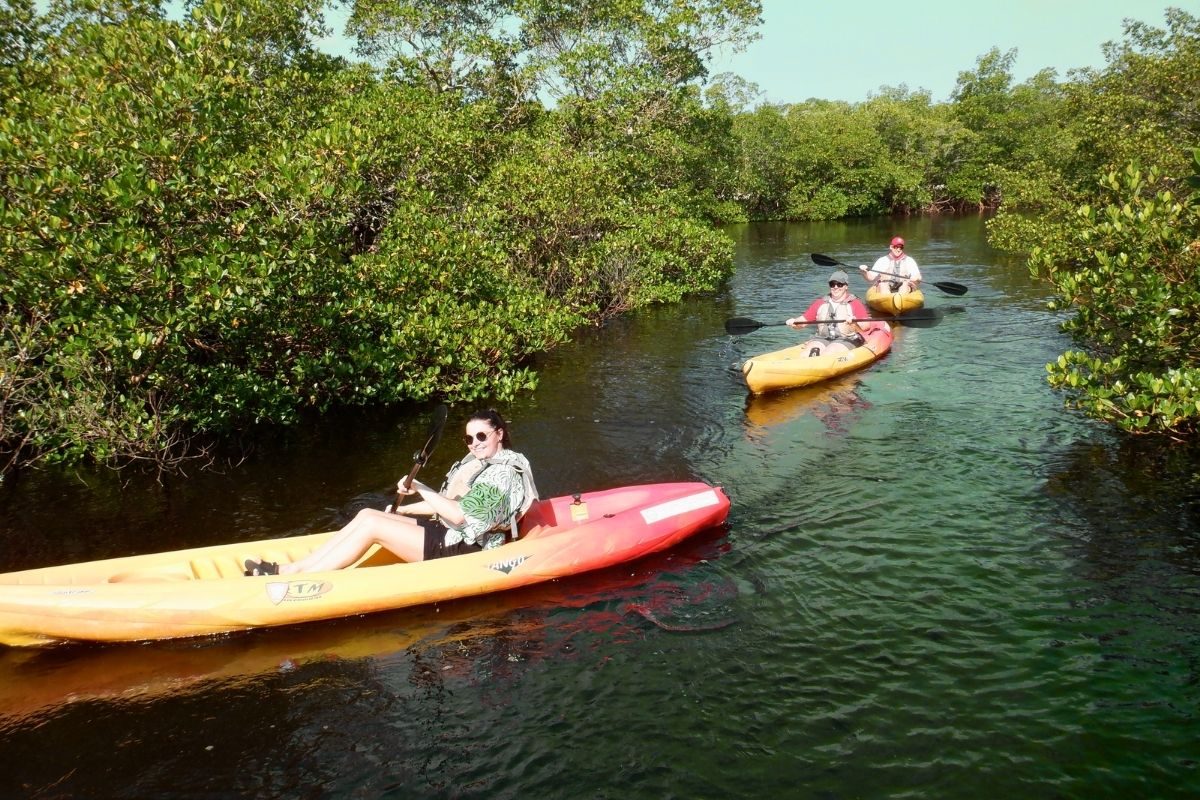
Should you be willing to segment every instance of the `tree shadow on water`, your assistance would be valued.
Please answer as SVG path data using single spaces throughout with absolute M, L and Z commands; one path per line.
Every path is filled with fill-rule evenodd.
M 1116 442 L 1089 442 L 1076 444 L 1059 458 L 1060 467 L 1048 477 L 1045 488 L 1047 495 L 1061 505 L 1062 530 L 1078 540 L 1079 554 L 1093 569 L 1092 578 L 1106 580 L 1132 572 L 1149 560 L 1165 564 L 1193 575 L 1200 575 L 1200 443 L 1183 444 L 1145 438 L 1126 438 Z

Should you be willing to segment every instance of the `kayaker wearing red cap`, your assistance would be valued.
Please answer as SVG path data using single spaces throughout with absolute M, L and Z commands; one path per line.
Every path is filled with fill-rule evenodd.
M 869 271 L 865 264 L 859 267 L 868 283 L 879 286 L 881 290 L 902 294 L 906 294 L 916 289 L 921 283 L 922 277 L 916 261 L 905 253 L 905 240 L 897 235 L 891 240 L 889 252 L 877 260 Z

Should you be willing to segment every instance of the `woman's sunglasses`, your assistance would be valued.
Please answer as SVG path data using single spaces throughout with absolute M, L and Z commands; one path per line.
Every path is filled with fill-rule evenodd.
M 468 434 L 464 436 L 464 441 L 467 446 L 471 446 L 475 442 L 481 443 L 486 441 L 489 436 L 495 431 L 476 432 L 474 436 Z
M 847 284 L 842 282 L 834 281 L 830 281 L 828 285 L 832 288 L 843 287 L 847 286 Z

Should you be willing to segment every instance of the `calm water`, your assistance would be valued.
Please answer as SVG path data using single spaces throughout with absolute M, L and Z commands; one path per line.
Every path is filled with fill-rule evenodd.
M 190 642 L 0 653 L 0 797 L 485 797 L 489 798 L 902 797 L 1191 797 L 1200 792 L 1200 507 L 1200 458 L 1125 442 L 1063 409 L 1043 381 L 1044 368 L 1066 345 L 1023 267 L 987 249 L 979 219 L 735 227 L 739 272 L 721 294 L 622 318 L 543 358 L 540 389 L 508 409 L 517 446 L 531 457 L 546 495 L 639 482 L 699 478 L 725 486 L 734 502 L 729 525 L 658 557 L 605 573 L 502 596 L 333 623 Z M 238 467 L 158 484 L 131 474 L 37 474 L 0 489 L 0 570 L 326 529 L 367 503 L 381 503 L 425 433 L 428 408 L 325 419 L 264 444 Z M 901 329 L 892 353 L 866 371 L 826 387 L 749 401 L 736 368 L 745 357 L 793 342 L 796 335 L 778 327 L 728 338 L 721 325 L 731 315 L 776 321 L 803 310 L 829 273 L 807 259 L 814 250 L 854 264 L 876 257 L 893 232 L 905 236 L 928 279 L 966 283 L 969 295 L 951 299 L 929 286 L 927 304 L 959 308 L 934 329 Z M 457 437 L 447 436 L 426 477 L 437 477 L 458 455 Z M 472 409 L 453 409 L 455 425 Z

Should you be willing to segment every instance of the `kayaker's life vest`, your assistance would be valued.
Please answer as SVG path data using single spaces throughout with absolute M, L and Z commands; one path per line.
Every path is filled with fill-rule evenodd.
M 881 290 L 887 290 L 893 292 L 897 292 L 904 281 L 913 279 L 914 271 L 912 267 L 916 264 L 913 259 L 906 254 L 897 259 L 888 254 L 877 260 L 872 269 L 877 272 L 881 269 L 880 262 L 885 262 L 883 271 L 891 274 L 877 274 L 874 284 Z
M 484 472 L 496 463 L 501 463 L 513 469 L 522 481 L 523 499 L 520 507 L 512 510 L 509 521 L 510 534 L 514 542 L 518 537 L 518 521 L 540 497 L 532 476 L 532 469 L 526 457 L 519 453 L 511 450 L 505 450 L 495 458 L 485 463 L 478 460 L 473 454 L 469 454 L 453 466 L 448 473 L 439 493 L 444 494 L 453 486 L 461 490 L 457 497 L 465 495 Z
M 824 302 L 817 310 L 817 320 L 823 322 L 817 326 L 820 337 L 826 339 L 855 339 L 857 335 L 852 333 L 848 334 L 842 332 L 841 325 L 836 324 L 836 320 L 849 320 L 854 319 L 854 314 L 851 304 L 857 298 L 852 294 L 848 294 L 845 302 L 839 303 L 833 301 L 831 297 L 826 297 Z

